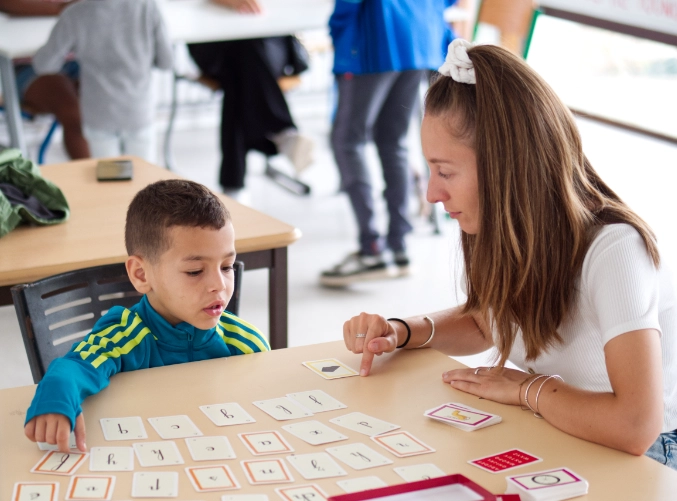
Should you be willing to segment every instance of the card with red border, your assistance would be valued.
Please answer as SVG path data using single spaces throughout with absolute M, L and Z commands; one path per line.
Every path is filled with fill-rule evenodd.
M 188 477 L 197 492 L 207 492 L 240 489 L 240 485 L 231 470 L 227 465 L 213 465 L 209 466 L 187 467 L 185 470 Z
M 435 452 L 435 449 L 427 445 L 406 431 L 396 431 L 392 432 L 370 437 L 375 442 L 387 450 L 394 455 L 401 458 Z
M 405 499 L 416 499 L 425 497 L 426 501 L 448 501 L 454 499 L 459 499 L 481 501 L 496 501 L 496 496 L 463 475 L 455 474 L 436 478 L 389 486 L 370 490 L 332 496 L 327 501 L 362 501 L 376 499 L 384 501 L 398 499 L 404 499 L 403 495 L 410 494 Z M 420 495 L 412 494 L 420 491 Z
M 37 473 L 59 475 L 66 476 L 73 475 L 78 468 L 83 464 L 88 455 L 87 453 L 63 453 L 56 451 L 50 451 L 44 455 L 38 463 L 31 469 L 31 473 Z
M 14 488 L 11 500 L 14 501 L 27 501 L 36 499 L 40 499 L 44 501 L 58 501 L 59 488 L 60 484 L 58 483 L 46 482 L 18 482 L 14 484 Z
M 519 449 L 512 449 L 492 455 L 468 461 L 471 464 L 491 473 L 498 473 L 514 469 L 526 465 L 536 463 L 543 459 Z
M 426 411 L 424 415 L 430 418 L 458 428 L 467 431 L 472 431 L 496 424 L 500 423 L 502 419 L 500 416 L 459 404 L 455 403 L 447 403 Z
M 506 477 L 507 485 L 506 494 L 518 494 L 525 499 L 553 499 L 562 500 L 587 494 L 589 485 L 587 481 L 569 469 L 561 467 L 554 469 Z

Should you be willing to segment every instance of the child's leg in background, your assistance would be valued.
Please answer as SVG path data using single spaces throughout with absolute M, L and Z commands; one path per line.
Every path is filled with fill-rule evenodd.
M 89 145 L 92 158 L 106 158 L 117 157 L 123 154 L 121 139 L 119 133 L 97 129 L 84 125 L 83 130 Z
M 154 124 L 135 131 L 121 131 L 121 154 L 138 156 L 151 163 L 156 163 L 156 137 Z

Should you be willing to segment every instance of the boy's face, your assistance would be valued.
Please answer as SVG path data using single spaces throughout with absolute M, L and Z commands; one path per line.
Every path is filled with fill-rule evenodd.
M 171 242 L 169 249 L 163 253 L 155 263 L 142 261 L 148 288 L 145 292 L 153 308 L 173 326 L 181 322 L 186 322 L 199 329 L 210 329 L 216 326 L 224 310 L 232 295 L 234 287 L 234 275 L 232 267 L 236 257 L 233 225 L 229 222 L 219 230 L 208 228 L 177 226 L 172 227 L 167 231 Z

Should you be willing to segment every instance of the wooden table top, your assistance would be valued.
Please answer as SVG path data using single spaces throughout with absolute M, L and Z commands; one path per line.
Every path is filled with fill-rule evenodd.
M 404 482 L 392 469 L 397 466 L 432 463 L 448 474 L 460 473 L 494 493 L 505 492 L 507 473 L 491 474 L 469 464 L 469 460 L 516 448 L 543 458 L 542 462 L 510 470 L 510 475 L 561 467 L 569 468 L 590 482 L 589 494 L 580 500 L 673 500 L 677 491 L 677 472 L 643 456 L 637 457 L 572 437 L 517 407 L 486 401 L 453 389 L 441 381 L 442 371 L 463 366 L 439 352 L 429 349 L 401 351 L 376 358 L 372 374 L 366 378 L 355 377 L 333 380 L 324 380 L 303 366 L 301 362 L 334 357 L 355 368 L 359 368 L 359 357 L 346 351 L 342 341 L 293 348 L 258 354 L 184 364 L 120 374 L 113 378 L 109 387 L 84 403 L 88 446 L 131 446 L 131 442 L 105 442 L 99 422 L 101 418 L 139 416 L 144 420 L 149 442 L 161 440 L 147 418 L 187 414 L 206 436 L 226 435 L 238 458 L 219 462 L 194 462 L 183 439 L 174 440 L 186 464 L 162 467 L 160 471 L 177 471 L 179 475 L 179 499 L 218 501 L 225 494 L 267 494 L 271 501 L 279 498 L 273 489 L 286 484 L 250 487 L 240 464 L 241 459 L 255 459 L 236 435 L 246 431 L 280 430 L 283 425 L 302 421 L 276 421 L 253 405 L 253 401 L 284 396 L 288 393 L 319 389 L 346 404 L 348 408 L 317 414 L 310 418 L 324 423 L 348 436 L 350 440 L 314 447 L 281 430 L 297 454 L 323 451 L 328 447 L 358 442 L 366 444 L 394 461 L 391 465 L 357 471 L 341 463 L 348 476 L 307 482 L 291 467 L 296 484 L 318 483 L 330 496 L 342 493 L 337 480 L 375 475 L 390 485 Z M 65 492 L 69 478 L 29 473 L 44 453 L 24 437 L 22 429 L 26 411 L 34 393 L 34 386 L 0 390 L 0 499 L 9 499 L 15 481 L 53 481 L 61 483 L 61 493 Z M 330 423 L 329 419 L 356 411 L 396 424 L 436 449 L 434 453 L 400 459 L 385 451 L 365 436 Z M 423 412 L 445 402 L 457 402 L 503 416 L 500 424 L 471 432 L 465 432 L 424 417 Z M 227 463 L 242 486 L 241 490 L 198 494 L 194 491 L 184 470 L 187 466 Z M 217 428 L 199 409 L 200 405 L 237 402 L 256 419 L 256 423 Z M 116 483 L 114 500 L 130 499 L 132 472 L 114 472 Z M 158 471 L 158 468 L 143 468 L 135 461 L 135 471 Z M 76 474 L 89 475 L 88 461 Z
M 76 269 L 119 262 L 123 262 L 127 256 L 124 244 L 124 226 L 127 207 L 134 195 L 145 186 L 158 180 L 180 177 L 166 169 L 150 164 L 138 158 L 134 158 L 134 177 L 133 181 L 97 182 L 95 174 L 96 160 L 92 159 L 42 166 L 41 171 L 43 176 L 56 184 L 64 193 L 71 209 L 70 218 L 63 224 L 39 227 L 21 226 L 0 239 L 0 286 L 29 282 L 48 276 Z M 232 215 L 236 238 L 236 251 L 241 253 L 285 247 L 300 238 L 301 232 L 294 227 L 239 203 L 225 196 L 221 196 Z

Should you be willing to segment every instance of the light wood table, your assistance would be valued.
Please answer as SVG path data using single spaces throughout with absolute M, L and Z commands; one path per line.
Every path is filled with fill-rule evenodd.
M 126 446 L 132 442 L 105 442 L 98 420 L 111 417 L 142 416 L 148 433 L 148 442 L 160 439 L 146 419 L 152 417 L 187 414 L 206 436 L 224 435 L 229 438 L 238 459 L 218 462 L 193 462 L 183 439 L 175 441 L 186 464 L 160 470 L 179 472 L 179 500 L 218 500 L 224 494 L 259 493 L 268 495 L 271 501 L 279 499 L 273 488 L 286 485 L 249 486 L 239 461 L 253 458 L 236 434 L 247 431 L 280 430 L 282 425 L 296 423 L 302 420 L 279 422 L 256 408 L 251 401 L 280 397 L 288 393 L 320 389 L 347 405 L 346 409 L 316 414 L 312 417 L 349 436 L 349 440 L 325 446 L 311 446 L 284 431 L 282 433 L 297 453 L 319 452 L 330 446 L 358 442 L 366 444 L 394 460 L 394 464 L 360 471 L 344 466 L 349 476 L 316 481 L 330 496 L 342 493 L 335 480 L 375 475 L 390 485 L 403 482 L 393 471 L 393 467 L 433 462 L 447 474 L 461 473 L 494 493 L 505 492 L 505 474 L 490 474 L 470 465 L 466 461 L 517 447 L 543 458 L 542 462 L 512 470 L 510 475 L 566 466 L 590 482 L 589 494 L 580 500 L 632 500 L 651 501 L 676 499 L 677 473 L 644 456 L 637 457 L 571 437 L 516 407 L 506 406 L 477 398 L 452 389 L 441 381 L 442 371 L 463 366 L 433 349 L 405 350 L 376 358 L 372 375 L 326 381 L 303 366 L 301 362 L 334 357 L 355 368 L 359 367 L 359 357 L 346 351 L 341 341 L 251 355 L 184 364 L 116 375 L 107 389 L 84 403 L 88 446 Z M 15 481 L 60 481 L 62 494 L 68 483 L 68 478 L 28 473 L 44 453 L 24 437 L 22 430 L 26 411 L 34 392 L 34 386 L 0 390 L 0 499 L 8 499 Z M 329 423 L 330 418 L 357 411 L 394 423 L 436 449 L 435 453 L 401 459 L 393 457 L 365 436 Z M 423 417 L 424 411 L 444 402 L 458 402 L 501 415 L 503 423 L 473 432 L 465 432 Z M 184 470 L 187 465 L 228 464 L 242 486 L 242 490 L 196 495 Z M 200 405 L 237 402 L 256 419 L 256 423 L 229 427 L 216 427 L 199 409 Z M 130 499 L 132 472 L 117 472 L 114 500 Z M 297 484 L 311 484 L 291 468 Z M 88 474 L 88 462 L 78 470 L 78 474 Z M 136 462 L 135 471 L 145 470 Z
M 136 193 L 145 186 L 157 180 L 180 177 L 176 174 L 134 157 L 134 177 L 133 181 L 97 182 L 95 174 L 96 160 L 85 160 L 45 166 L 41 168 L 42 175 L 61 188 L 71 208 L 70 218 L 63 224 L 39 227 L 19 227 L 0 239 L 0 305 L 12 304 L 9 288 L 14 285 L 77 269 L 125 261 L 127 256 L 124 243 L 124 228 L 127 207 Z M 287 247 L 300 237 L 300 231 L 294 227 L 239 203 L 222 195 L 232 216 L 236 239 L 235 245 L 239 260 L 244 262 L 246 270 L 269 268 L 269 332 L 271 347 L 276 348 L 286 347 L 288 318 Z

